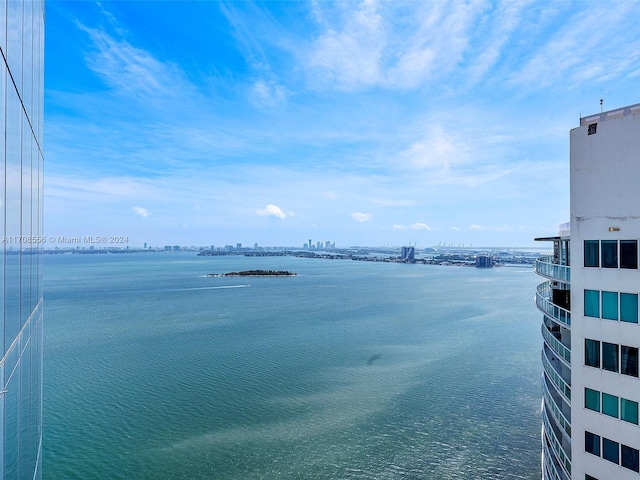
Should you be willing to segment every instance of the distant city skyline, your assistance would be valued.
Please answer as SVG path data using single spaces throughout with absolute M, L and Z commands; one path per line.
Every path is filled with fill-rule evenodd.
M 419 245 L 533 246 L 533 237 L 553 232 L 569 218 L 567 131 L 577 124 L 579 116 L 599 112 L 602 97 L 605 109 L 636 103 L 640 50 L 636 33 L 640 4 L 633 2 L 341 2 L 82 2 L 61 0 L 46 3 L 45 237 L 126 236 L 130 246 L 231 244 L 302 245 L 308 238 L 331 239 L 341 246 Z

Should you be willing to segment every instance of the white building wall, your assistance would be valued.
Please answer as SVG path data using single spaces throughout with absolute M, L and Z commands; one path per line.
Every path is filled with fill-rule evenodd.
M 598 268 L 584 266 L 584 240 L 640 240 L 640 114 L 640 108 L 628 108 L 595 116 L 583 121 L 581 126 L 572 130 L 570 139 L 571 265 L 572 355 L 572 478 L 583 480 L 586 473 L 600 480 L 620 479 L 640 479 L 639 474 L 585 452 L 585 430 L 640 450 L 640 430 L 638 426 L 585 408 L 584 387 L 640 402 L 640 379 L 584 365 L 584 338 L 640 348 L 640 324 L 588 317 L 584 315 L 584 289 L 640 294 L 640 269 Z M 597 123 L 596 133 L 589 135 L 589 124 Z

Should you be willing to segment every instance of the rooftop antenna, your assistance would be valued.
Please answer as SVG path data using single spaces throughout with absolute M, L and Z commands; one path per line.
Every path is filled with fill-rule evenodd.
M 600 99 L 601 114 L 603 111 L 603 99 Z

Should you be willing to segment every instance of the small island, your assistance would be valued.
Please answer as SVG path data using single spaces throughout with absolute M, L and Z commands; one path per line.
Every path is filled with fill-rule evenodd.
M 287 271 L 265 270 L 246 270 L 246 271 L 223 273 L 221 274 L 216 274 L 212 273 L 207 275 L 207 277 L 222 277 L 255 276 L 296 276 L 297 274 L 293 272 Z

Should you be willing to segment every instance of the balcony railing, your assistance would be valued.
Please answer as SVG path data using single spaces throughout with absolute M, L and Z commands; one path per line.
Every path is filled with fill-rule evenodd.
M 571 326 L 571 312 L 568 310 L 556 305 L 551 301 L 552 293 L 550 282 L 543 282 L 542 284 L 538 285 L 535 299 L 537 307 L 544 313 L 556 321 L 567 326 Z
M 563 468 L 559 464 L 557 459 L 550 449 L 549 445 L 545 443 L 544 446 L 544 451 L 543 455 L 544 459 L 544 471 L 543 480 L 570 480 Z
M 570 404 L 571 396 L 571 388 L 557 372 L 554 368 L 549 360 L 543 350 L 541 354 L 544 370 L 548 377 L 551 381 L 557 388 L 559 392 L 564 396 L 568 404 Z
M 553 398 L 551 393 L 549 390 L 545 380 L 543 378 L 542 384 L 543 396 L 546 404 L 551 412 L 552 415 L 556 421 L 566 433 L 569 439 L 571 439 L 571 425 L 568 419 L 563 414 Z
M 571 469 L 571 460 L 569 455 L 567 454 L 562 446 L 561 441 L 556 436 L 555 432 L 552 427 L 546 411 L 543 404 L 542 411 L 542 415 L 544 434 L 548 440 L 552 450 L 560 464 L 565 468 L 570 479 Z
M 540 275 L 545 277 L 565 283 L 570 283 L 570 266 L 560 265 L 554 262 L 554 257 L 550 256 L 536 258 L 535 267 L 535 272 Z
M 570 366 L 571 358 L 571 350 L 563 344 L 548 330 L 544 324 L 541 326 L 542 335 L 546 342 L 550 347 L 557 355 L 565 360 Z

